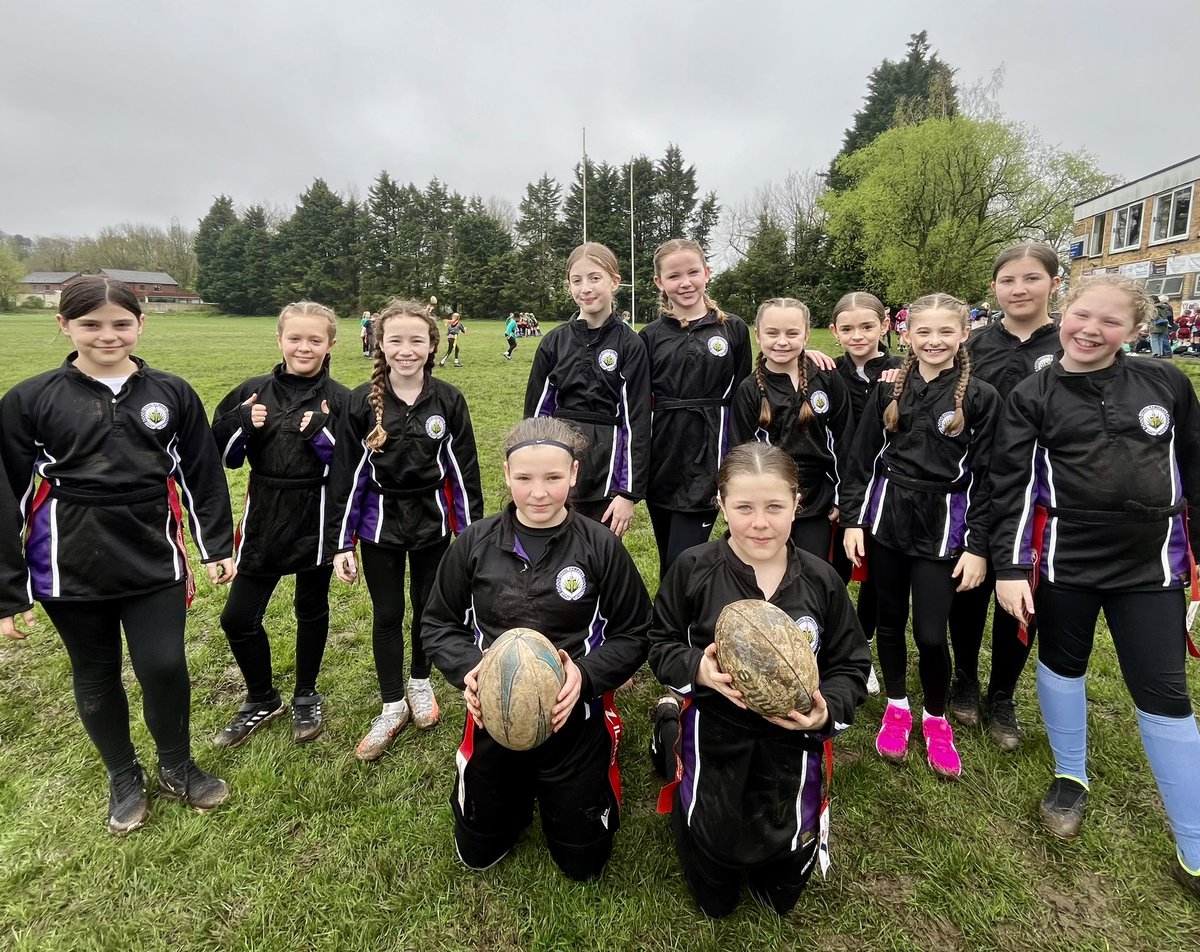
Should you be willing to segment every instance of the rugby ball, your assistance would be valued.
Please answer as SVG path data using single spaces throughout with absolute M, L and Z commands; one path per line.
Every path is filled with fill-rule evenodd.
M 565 680 L 565 674 L 556 647 L 539 632 L 526 628 L 513 628 L 501 635 L 484 654 L 477 677 L 478 695 L 485 729 L 498 743 L 511 750 L 529 750 L 543 743 L 552 733 L 552 710 Z
M 743 701 L 749 709 L 765 717 L 785 717 L 792 709 L 805 714 L 812 708 L 813 694 L 819 686 L 820 679 L 815 656 L 808 635 L 780 608 L 762 600 L 748 599 L 727 604 L 718 618 L 715 633 L 717 660 L 722 671 L 732 676 L 734 688 L 741 692 Z

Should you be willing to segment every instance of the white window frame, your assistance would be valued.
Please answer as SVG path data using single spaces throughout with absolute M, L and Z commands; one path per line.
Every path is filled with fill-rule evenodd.
M 1103 212 L 1093 217 L 1089 231 L 1088 257 L 1102 256 L 1104 252 L 1104 235 L 1108 220 L 1108 212 Z M 1099 233 L 1096 232 L 1099 225 Z
M 1144 201 L 1137 201 L 1113 210 L 1110 249 L 1110 253 L 1115 253 L 1132 250 L 1136 250 L 1141 247 L 1141 232 L 1145 222 L 1141 216 L 1144 215 Z M 1128 214 L 1135 208 L 1140 208 L 1137 234 L 1134 238 L 1133 243 L 1120 246 L 1116 245 L 1119 235 L 1118 225 L 1123 213 Z
M 1150 246 L 1186 239 L 1190 231 L 1190 223 L 1192 215 L 1191 203 L 1194 198 L 1194 184 L 1190 184 L 1156 195 L 1151 217 Z M 1155 238 L 1155 224 L 1157 220 L 1160 203 L 1165 199 L 1172 202 L 1172 207 L 1168 219 L 1168 228 L 1175 217 L 1175 197 L 1187 191 L 1189 204 L 1188 215 L 1182 233 L 1170 234 L 1161 238 Z
M 1159 276 L 1146 279 L 1145 286 L 1147 293 L 1154 297 L 1164 294 L 1171 298 L 1182 298 L 1184 275 L 1175 275 Z M 1168 281 L 1177 283 L 1173 290 L 1168 286 Z

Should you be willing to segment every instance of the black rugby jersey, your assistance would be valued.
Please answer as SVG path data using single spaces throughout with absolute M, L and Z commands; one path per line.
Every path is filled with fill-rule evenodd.
M 801 508 L 797 518 L 826 517 L 831 509 L 840 505 L 839 492 L 853 430 L 852 414 L 849 394 L 836 371 L 822 371 L 805 355 L 807 366 L 807 394 L 797 391 L 789 375 L 763 370 L 762 374 L 771 411 L 771 421 L 765 429 L 759 426 L 761 395 L 756 375 L 752 374 L 743 381 L 736 392 L 732 408 L 734 445 L 755 440 L 776 446 L 788 453 L 797 464 L 800 476 Z M 803 428 L 797 422 L 800 409 L 806 400 L 813 411 L 813 420 Z
M 371 450 L 365 440 L 376 425 L 375 412 L 368 399 L 372 383 L 367 382 L 350 392 L 343 412 L 336 418 L 334 432 L 336 443 L 329 481 L 329 515 L 326 519 L 327 554 L 351 550 L 357 540 L 407 549 L 425 547 L 462 530 L 483 515 L 483 501 L 475 440 L 467 404 L 460 390 L 426 372 L 423 389 L 412 406 L 397 398 L 387 385 L 383 397 L 383 425 L 389 438 L 380 450 Z
M 214 562 L 232 556 L 233 526 L 228 487 L 201 400 L 188 383 L 179 377 L 150 368 L 138 357 L 131 358 L 138 367 L 115 396 L 109 387 L 76 369 L 72 352 L 61 367 L 22 381 L 0 398 L 0 448 L 9 482 L 29 525 L 25 553 L 35 599 L 75 600 L 107 598 L 146 593 L 186 579 L 187 554 L 182 531 L 182 508 L 188 509 L 191 532 L 202 563 Z
M 0 617 L 11 617 L 31 608 L 33 601 L 28 573 L 23 555 L 23 525 L 20 511 L 11 490 L 10 483 L 3 474 L 2 458 L 0 458 Z
M 892 387 L 878 387 L 867 405 L 855 435 L 843 494 L 842 523 L 845 527 L 863 528 L 884 545 L 920 558 L 952 559 L 964 551 L 986 557 L 988 553 L 989 500 L 987 474 L 994 432 L 1001 408 L 1001 398 L 993 387 L 971 375 L 962 403 L 967 426 L 955 437 L 944 433 L 955 410 L 955 391 L 960 378 L 957 368 L 949 368 L 927 383 L 914 367 L 900 399 L 901 419 L 897 432 L 888 432 L 883 423 L 883 412 L 892 399 Z
M 671 511 L 691 512 L 715 509 L 716 471 L 732 445 L 732 400 L 739 385 L 751 372 L 751 349 L 749 329 L 739 316 L 725 313 L 723 322 L 718 322 L 715 310 L 682 326 L 679 320 L 664 313 L 638 333 L 645 345 L 649 362 L 653 412 L 651 417 L 650 472 L 647 502 Z
M 1046 368 L 1062 355 L 1058 324 L 1053 323 L 1037 328 L 1025 342 L 1012 334 L 1000 320 L 971 331 L 965 346 L 970 355 L 972 376 L 992 384 L 1005 398 L 1017 384 L 1034 373 Z
M 878 384 L 881 374 L 887 370 L 900 367 L 904 358 L 891 354 L 881 343 L 879 355 L 866 361 L 863 368 L 866 380 L 860 375 L 852 357 L 847 352 L 836 358 L 836 369 L 846 387 L 850 397 L 855 428 L 862 419 L 869 396 Z
M 235 470 L 248 461 L 251 469 L 241 522 L 238 526 L 236 556 L 238 570 L 250 574 L 289 574 L 331 561 L 333 552 L 325 548 L 326 491 L 335 442 L 333 420 L 342 412 L 350 390 L 329 376 L 328 361 L 314 378 L 289 374 L 281 363 L 269 374 L 249 379 L 226 395 L 213 414 L 213 434 L 225 466 Z M 253 395 L 268 409 L 265 425 L 256 428 L 251 421 L 251 408 L 243 403 Z M 313 413 L 306 430 L 299 427 L 306 411 Z M 320 409 L 323 401 L 330 407 L 328 416 Z
M 1189 540 L 1194 550 L 1197 530 L 1189 499 L 1200 493 L 1200 408 L 1189 378 L 1166 362 L 1117 356 L 1111 367 L 1088 373 L 1069 373 L 1058 364 L 1020 383 L 1006 402 L 997 433 L 991 470 L 993 521 L 991 551 L 998 579 L 1020 579 L 1037 563 L 1041 577 L 1053 583 L 1077 587 L 1115 589 L 1180 587 L 1190 579 Z
M 612 314 L 598 329 L 590 329 L 585 321 L 576 317 L 546 334 L 539 343 L 528 380 L 524 408 L 525 417 L 551 416 L 573 421 L 589 441 L 581 461 L 574 497 L 584 503 L 621 495 L 637 502 L 647 495 L 647 452 L 650 438 L 649 381 L 645 347 L 634 331 Z
M 465 676 L 481 661 L 482 652 L 509 628 L 528 627 L 540 632 L 575 661 L 582 675 L 581 701 L 595 699 L 623 684 L 645 661 L 651 608 L 648 594 L 632 560 L 619 539 L 605 527 L 570 510 L 540 559 L 530 564 L 515 533 L 515 508 L 511 503 L 503 512 L 476 522 L 451 546 L 443 559 L 422 619 L 422 638 L 427 654 L 451 684 L 462 690 Z

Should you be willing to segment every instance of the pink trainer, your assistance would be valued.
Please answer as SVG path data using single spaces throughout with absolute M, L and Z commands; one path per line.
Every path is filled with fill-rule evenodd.
M 889 704 L 885 711 L 881 727 L 876 739 L 876 748 L 879 754 L 886 759 L 896 761 L 903 761 L 906 757 L 909 738 L 912 727 L 912 711 Z
M 952 725 L 943 717 L 930 717 L 923 720 L 923 733 L 926 741 L 928 762 L 931 768 L 942 777 L 954 780 L 958 779 L 961 773 L 961 759 L 955 747 Z

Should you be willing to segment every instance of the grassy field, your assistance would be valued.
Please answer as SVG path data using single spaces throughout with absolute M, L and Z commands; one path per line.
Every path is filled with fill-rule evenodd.
M 1166 875 L 1173 847 L 1109 642 L 1099 638 L 1089 683 L 1093 789 L 1083 835 L 1068 845 L 1042 834 L 1035 811 L 1053 767 L 1028 672 L 1019 696 L 1028 743 L 1016 757 L 996 752 L 981 731 L 959 731 L 965 776 L 957 786 L 936 781 L 917 752 L 902 770 L 887 766 L 872 752 L 883 702 L 872 698 L 838 746 L 833 805 L 834 863 L 828 881 L 817 879 L 786 920 L 748 901 L 728 920 L 711 922 L 694 910 L 674 855 L 667 819 L 653 813 L 658 787 L 645 754 L 649 710 L 659 691 L 646 670 L 619 700 L 625 723 L 623 816 L 612 864 L 596 885 L 571 884 L 551 864 L 538 831 L 532 829 L 511 857 L 485 873 L 469 873 L 456 860 L 448 798 L 463 715 L 462 701 L 437 678 L 444 721 L 433 733 L 406 732 L 380 763 L 360 764 L 351 751 L 378 708 L 365 589 L 334 583 L 332 632 L 320 685 L 327 699 L 328 731 L 313 745 L 296 747 L 283 720 L 237 751 L 216 751 L 208 742 L 241 701 L 242 685 L 217 621 L 225 594 L 202 583 L 189 619 L 188 650 L 194 686 L 192 724 L 196 759 L 231 782 L 233 800 L 207 817 L 157 799 L 147 828 L 121 840 L 103 832 L 107 789 L 102 766 L 75 718 L 67 657 L 45 616 L 28 642 L 0 644 L 0 943 L 4 949 L 487 950 L 722 950 L 1200 949 L 1200 911 Z M 272 319 L 181 316 L 149 317 L 139 352 L 148 362 L 190 379 L 210 410 L 229 389 L 277 361 Z M 503 360 L 501 324 L 475 322 L 463 342 L 464 368 L 438 371 L 467 394 L 479 442 L 488 512 L 507 501 L 500 474 L 500 440 L 519 415 L 536 340 L 521 340 L 511 364 Z M 9 358 L 0 369 L 0 389 L 58 363 L 69 349 L 47 314 L 2 316 Z M 278 683 L 289 697 L 294 653 L 286 582 L 268 616 Z M 350 386 L 367 379 L 369 364 L 359 353 L 356 322 L 348 323 L 345 340 L 334 350 L 334 374 Z M 653 592 L 656 557 L 643 506 L 627 543 Z M 135 743 L 151 765 L 154 747 L 136 715 Z M 245 484 L 241 471 L 229 474 L 236 512 Z M 126 674 L 134 710 L 141 705 L 136 683 Z M 813 344 L 836 352 L 823 330 Z

